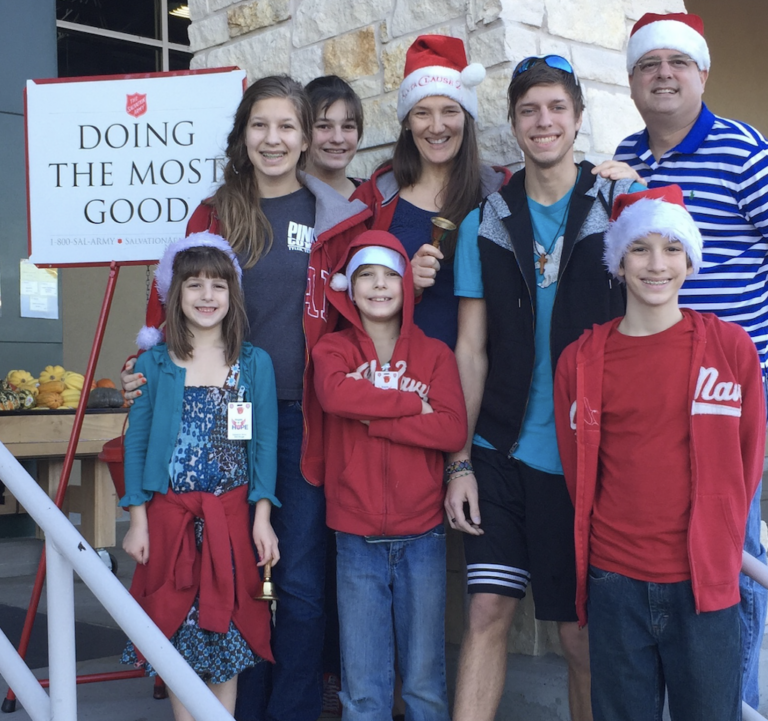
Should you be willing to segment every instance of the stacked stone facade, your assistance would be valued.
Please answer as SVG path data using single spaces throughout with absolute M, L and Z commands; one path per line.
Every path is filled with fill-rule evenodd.
M 378 164 L 389 156 L 400 129 L 396 117 L 396 92 L 402 79 L 406 49 L 422 33 L 448 34 L 464 40 L 470 61 L 483 63 L 488 76 L 478 88 L 479 108 L 478 133 L 482 160 L 489 163 L 519 168 L 522 160 L 507 121 L 506 92 L 512 69 L 525 56 L 556 53 L 571 60 L 585 90 L 586 112 L 576 144 L 577 157 L 596 162 L 611 157 L 619 141 L 643 125 L 630 97 L 624 53 L 631 26 L 644 12 L 673 12 L 686 10 L 682 0 L 189 0 L 192 21 L 189 32 L 193 56 L 192 69 L 237 65 L 247 71 L 249 82 L 266 75 L 287 73 L 304 84 L 318 75 L 336 74 L 348 81 L 364 101 L 365 128 L 360 150 L 349 174 L 366 178 Z M 516 616 L 510 650 L 539 654 L 558 648 L 556 626 L 534 622 L 530 599 L 525 600 Z M 449 598 L 446 637 L 457 644 L 463 624 L 464 585 L 460 536 L 452 533 L 449 543 Z
M 576 145 L 578 157 L 598 161 L 611 156 L 619 140 L 643 125 L 629 96 L 624 50 L 632 23 L 646 11 L 665 12 L 685 10 L 683 0 L 244 0 L 188 0 L 193 20 L 189 30 L 194 68 L 236 65 L 246 70 L 250 81 L 267 74 L 287 73 L 304 83 L 319 75 L 334 73 L 346 79 L 363 99 L 366 123 L 361 150 L 351 170 L 355 176 L 367 176 L 389 153 L 399 130 L 396 115 L 396 91 L 401 80 L 406 49 L 418 35 L 426 32 L 452 35 L 464 39 L 470 61 L 483 63 L 489 73 L 479 88 L 479 141 L 483 161 L 518 168 L 522 157 L 512 138 L 507 121 L 505 93 L 513 66 L 525 56 L 549 53 L 564 55 L 573 63 L 584 86 L 587 110 Z

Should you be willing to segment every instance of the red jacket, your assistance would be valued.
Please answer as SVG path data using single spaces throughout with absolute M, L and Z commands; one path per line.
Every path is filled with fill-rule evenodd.
M 326 303 L 326 286 L 332 269 L 345 259 L 351 241 L 367 228 L 365 224 L 371 216 L 371 211 L 359 202 L 348 201 L 320 180 L 300 172 L 300 181 L 316 198 L 315 239 L 311 247 L 308 270 L 304 318 L 304 327 L 307 353 L 303 389 L 304 434 L 302 448 L 301 470 L 306 480 L 316 486 L 323 485 L 324 466 L 322 434 L 316 438 L 311 437 L 311 428 L 322 428 L 322 410 L 314 393 L 312 380 L 313 370 L 311 351 L 319 339 L 327 332 L 335 329 L 338 318 L 338 312 Z M 187 235 L 206 230 L 219 234 L 219 222 L 213 207 L 202 203 L 191 216 L 186 229 Z
M 749 506 L 762 475 L 765 446 L 766 418 L 764 395 L 758 355 L 749 335 L 738 325 L 722 321 L 714 315 L 683 309 L 684 313 L 691 316 L 694 326 L 692 361 L 687 391 L 690 409 L 691 506 L 687 540 L 692 586 L 697 612 L 717 611 L 740 602 L 738 579 Z M 595 326 L 566 348 L 559 361 L 555 377 L 555 417 L 559 448 L 566 482 L 575 507 L 575 541 L 577 576 L 577 609 L 581 626 L 587 623 L 586 611 L 590 526 L 598 475 L 603 379 L 604 347 L 609 334 L 622 320 L 618 318 L 608 323 Z
M 413 322 L 414 294 L 410 263 L 401 244 L 389 233 L 377 233 L 376 245 L 385 245 L 400 252 L 406 260 L 403 282 L 404 300 L 401 329 L 389 367 L 399 375 L 399 389 L 377 389 L 371 380 L 379 362 L 373 342 L 363 329 L 359 315 L 347 292 L 328 289 L 329 300 L 353 326 L 322 337 L 314 349 L 316 393 L 325 412 L 323 432 L 326 456 L 325 486 L 328 526 L 337 530 L 358 535 L 402 535 L 422 533 L 439 524 L 443 517 L 443 453 L 461 450 L 467 435 L 465 406 L 455 358 L 448 346 L 436 339 L 428 338 Z M 421 414 L 423 398 L 435 411 L 430 414 Z M 368 243 L 364 241 L 351 244 L 350 253 Z M 352 372 L 361 373 L 362 378 L 347 377 Z M 336 270 L 342 270 L 347 262 L 343 259 Z M 365 426 L 360 420 L 369 420 L 371 425 Z
M 260 578 L 252 548 L 248 515 L 247 486 L 241 486 L 220 496 L 201 492 L 155 494 L 147 506 L 150 541 L 149 563 L 136 566 L 130 590 L 131 594 L 165 635 L 170 638 L 183 623 L 195 599 L 199 594 L 199 622 L 202 629 L 226 634 L 231 620 L 253 651 L 262 658 L 274 662 L 270 646 L 270 613 L 267 602 L 254 600 L 261 591 Z M 194 527 L 194 517 L 204 518 L 206 524 L 201 554 L 197 552 Z
M 365 222 L 373 229 L 389 230 L 399 198 L 399 190 L 391 166 L 387 165 L 375 171 L 371 179 L 359 186 L 351 196 L 351 200 L 358 199 L 363 201 L 372 211 L 373 217 Z M 503 167 L 492 166 L 481 166 L 481 192 L 483 198 L 497 191 L 511 179 L 511 172 Z

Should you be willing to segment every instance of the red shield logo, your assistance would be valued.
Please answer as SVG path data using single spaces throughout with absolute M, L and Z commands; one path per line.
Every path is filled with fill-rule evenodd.
M 128 94 L 126 100 L 126 110 L 129 115 L 137 118 L 142 115 L 147 111 L 147 95 L 145 94 L 135 93 L 137 94 Z

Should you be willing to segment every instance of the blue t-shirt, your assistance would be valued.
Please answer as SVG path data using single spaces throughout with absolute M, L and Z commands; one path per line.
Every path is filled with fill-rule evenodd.
M 557 285 L 556 281 L 544 288 L 536 288 L 535 358 L 532 380 L 526 412 L 514 457 L 532 467 L 551 474 L 563 474 L 558 451 L 554 423 L 553 384 L 550 347 L 550 332 L 552 311 Z M 477 242 L 479 223 L 479 208 L 467 216 L 460 228 L 455 260 L 456 274 L 455 286 L 457 295 L 472 298 L 483 298 L 483 288 L 480 257 Z M 567 212 L 573 187 L 561 199 L 549 206 L 542 205 L 528 198 L 528 205 L 534 232 L 534 238 L 548 250 L 555 240 L 555 234 L 562 235 L 564 227 L 564 217 Z M 482 447 L 493 448 L 491 444 L 476 433 L 472 442 Z M 541 278 L 536 264 L 536 278 Z
M 551 474 L 563 474 L 557 445 L 554 421 L 553 386 L 550 341 L 551 319 L 557 284 L 556 280 L 542 289 L 538 263 L 536 263 L 536 276 L 539 286 L 536 290 L 535 357 L 533 374 L 527 407 L 514 457 L 532 467 Z M 480 258 L 477 242 L 479 226 L 479 208 L 468 215 L 460 226 L 455 261 L 455 291 L 457 296 L 479 298 L 484 297 Z M 552 205 L 546 206 L 527 198 L 535 239 L 549 251 L 557 236 L 563 235 L 572 189 Z M 487 448 L 494 447 L 476 433 L 472 443 Z M 634 183 L 629 190 L 636 192 L 646 189 L 642 184 Z
M 414 307 L 414 322 L 427 336 L 443 340 L 452 350 L 455 346 L 457 337 L 458 299 L 454 294 L 454 264 L 452 259 L 439 261 L 441 267 L 437 275 L 435 285 L 424 290 L 420 301 Z M 412 257 L 423 244 L 431 242 L 432 223 L 430 219 L 439 213 L 432 211 L 424 210 L 399 197 L 393 216 L 389 231 L 401 241 L 408 256 Z

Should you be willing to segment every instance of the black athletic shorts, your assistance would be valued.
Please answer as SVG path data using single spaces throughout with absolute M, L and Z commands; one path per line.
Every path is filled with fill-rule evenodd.
M 475 445 L 472 450 L 472 461 L 478 486 L 482 536 L 464 535 L 469 593 L 489 593 L 517 598 L 524 598 L 527 585 L 531 582 L 536 619 L 564 622 L 577 621 L 575 606 L 576 584 L 574 540 L 574 510 L 563 476 L 550 474 L 533 468 L 496 450 L 483 448 Z

